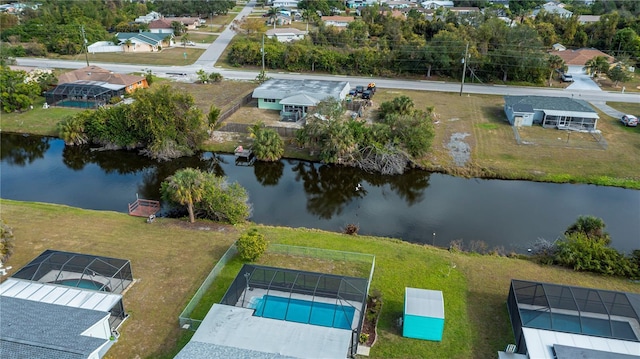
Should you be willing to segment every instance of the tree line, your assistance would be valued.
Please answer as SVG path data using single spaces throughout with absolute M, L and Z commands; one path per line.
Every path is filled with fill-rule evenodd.
M 453 77 L 460 77 L 467 44 L 469 45 L 466 62 L 472 81 L 515 81 L 542 83 L 558 66 L 548 53 L 552 45 L 559 42 L 570 48 L 596 47 L 631 65 L 640 60 L 640 19 L 626 10 L 603 15 L 598 23 L 580 24 L 577 14 L 568 19 L 543 11 L 534 18 L 514 18 L 510 21 L 499 18 L 497 9 L 460 16 L 450 12 L 431 21 L 415 10 L 409 12 L 406 19 L 394 18 L 390 12 L 376 5 L 361 9 L 361 14 L 344 29 L 328 26 L 317 20 L 317 31 L 312 31 L 305 40 L 282 44 L 274 39 L 266 40 L 264 47 L 265 65 L 271 69 L 282 69 L 290 71 L 319 71 L 333 73 L 390 76 L 397 75 L 428 76 L 437 75 Z M 237 40 L 230 46 L 228 60 L 234 66 L 260 66 L 262 62 L 262 29 L 254 29 L 246 36 Z

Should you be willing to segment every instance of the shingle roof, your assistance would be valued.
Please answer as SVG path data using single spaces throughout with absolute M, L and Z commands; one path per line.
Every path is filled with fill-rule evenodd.
M 154 20 L 149 22 L 149 29 L 161 29 L 172 28 L 170 19 L 166 19 L 162 18 L 164 19 L 160 19 Z
M 90 354 L 105 344 L 108 339 L 103 339 L 81 335 L 87 329 L 109 316 L 109 312 L 96 311 L 9 297 L 0 296 L 0 339 L 2 343 L 2 358 L 63 359 L 87 358 Z
M 571 98 L 561 97 L 533 96 L 504 96 L 505 102 L 506 105 L 514 108 L 517 106 L 530 105 L 535 110 L 551 110 L 573 112 L 578 112 L 597 113 L 586 101 Z
M 599 50 L 591 48 L 584 48 L 582 49 L 573 50 L 557 51 L 553 51 L 549 53 L 552 55 L 556 55 L 562 58 L 567 65 L 577 65 L 584 66 L 586 62 L 593 58 L 597 56 L 602 56 L 606 57 L 610 64 L 614 61 L 613 57 Z
M 118 85 L 130 85 L 142 81 L 145 77 L 140 76 L 121 74 L 112 72 L 106 69 L 91 65 L 77 70 L 76 70 L 65 73 L 58 76 L 58 84 L 71 83 L 81 80 L 105 82 Z

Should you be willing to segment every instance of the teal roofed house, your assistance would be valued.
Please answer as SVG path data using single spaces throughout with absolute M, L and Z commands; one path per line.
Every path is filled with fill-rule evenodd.
M 349 81 L 299 80 L 272 79 L 265 82 L 254 90 L 252 97 L 258 100 L 258 108 L 262 109 L 279 110 L 283 121 L 291 121 L 296 122 L 306 116 L 321 101 L 328 98 L 334 98 L 340 101 L 345 100 L 350 88 Z
M 546 128 L 566 129 L 584 131 L 595 131 L 599 117 L 596 111 L 585 101 L 572 98 L 539 96 L 504 96 L 505 102 L 504 110 L 510 124 L 516 126 L 531 126 L 536 124 Z

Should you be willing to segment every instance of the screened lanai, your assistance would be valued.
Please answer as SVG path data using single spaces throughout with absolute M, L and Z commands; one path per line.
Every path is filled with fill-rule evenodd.
M 621 341 L 640 343 L 640 295 L 629 293 L 562 285 L 516 280 L 512 280 L 508 300 L 508 309 L 519 353 L 525 353 L 531 342 L 526 339 L 527 328 L 546 331 L 568 333 L 575 335 L 612 339 L 610 347 L 615 347 Z
M 362 313 L 366 304 L 367 286 L 368 279 L 302 271 L 245 264 L 223 298 L 221 304 L 236 306 L 255 309 L 254 315 L 269 318 L 342 329 L 357 330 L 361 327 Z
M 87 108 L 97 108 L 108 103 L 112 97 L 124 95 L 125 89 L 125 85 L 118 85 L 95 81 L 82 81 L 61 84 L 49 91 L 45 92 L 45 97 L 46 101 L 49 106 L 57 106 Z
M 74 287 L 120 294 L 134 281 L 129 260 L 99 256 L 51 250 L 47 250 L 15 273 L 12 277 L 31 281 L 58 284 Z

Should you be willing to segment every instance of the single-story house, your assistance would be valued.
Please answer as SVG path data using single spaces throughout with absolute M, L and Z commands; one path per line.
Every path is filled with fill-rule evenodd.
M 598 15 L 580 15 L 578 18 L 578 22 L 583 25 L 589 23 L 596 23 L 600 21 L 600 16 Z
M 149 86 L 144 76 L 131 75 L 118 73 L 93 65 L 64 73 L 58 76 L 58 85 L 80 81 L 96 81 L 116 85 L 122 85 L 126 93 L 131 93 L 138 89 L 148 88 Z
M 297 40 L 304 39 L 305 35 L 306 35 L 306 31 L 302 31 L 295 28 L 276 28 L 274 29 L 270 29 L 266 31 L 265 35 L 269 38 L 276 38 L 280 42 L 289 42 Z
M 295 121 L 305 117 L 307 113 L 321 101 L 327 98 L 334 98 L 341 101 L 345 99 L 350 89 L 349 82 L 343 81 L 307 80 L 299 80 L 269 79 L 253 91 L 252 97 L 258 100 L 258 108 L 276 110 L 280 111 L 283 119 Z
M 512 280 L 507 301 L 509 315 L 516 343 L 508 346 L 506 352 L 498 352 L 499 358 L 522 359 L 530 358 L 543 359 L 572 359 L 576 358 L 589 359 L 626 359 L 637 358 L 640 351 L 640 294 L 617 292 L 607 290 L 518 280 Z
M 568 129 L 590 131 L 596 130 L 597 121 L 599 117 L 597 113 L 586 101 L 562 97 L 532 96 L 504 96 L 505 102 L 504 110 L 510 124 L 514 126 L 531 126 L 534 124 L 539 124 L 546 128 Z
M 240 270 L 220 302 L 213 305 L 190 340 L 174 359 L 246 358 L 283 359 L 306 358 L 310 359 L 341 358 L 353 358 L 357 351 L 358 335 L 363 322 L 369 278 L 352 277 L 246 264 Z
M 108 103 L 114 97 L 122 97 L 125 93 L 129 93 L 141 88 L 149 88 L 145 77 L 132 75 L 120 74 L 95 66 L 90 66 L 62 74 L 58 78 L 58 82 L 57 86 L 50 90 L 45 92 L 45 98 L 48 106 L 61 106 L 87 108 L 97 108 Z
M 582 48 L 575 50 L 553 51 L 549 52 L 550 55 L 557 55 L 563 59 L 568 68 L 568 73 L 574 74 L 578 74 L 585 73 L 584 68 L 585 64 L 591 59 L 597 56 L 602 56 L 606 57 L 610 64 L 614 62 L 614 57 L 607 54 L 599 50 L 592 48 Z
M 129 261 L 113 258 L 47 250 L 9 278 L 0 285 L 0 352 L 3 358 L 12 359 L 26 358 L 35 359 L 63 358 L 68 359 L 98 359 L 103 357 L 119 337 L 118 329 L 127 317 L 122 300 L 122 294 L 133 281 Z
M 346 7 L 349 8 L 354 9 L 360 7 L 366 6 L 370 6 L 378 3 L 378 0 L 348 0 L 346 3 Z
M 282 7 L 291 8 L 297 8 L 299 0 L 273 0 L 273 5 L 271 6 L 278 8 Z
M 537 16 L 541 11 L 545 11 L 547 13 L 552 14 L 556 14 L 563 18 L 569 18 L 573 16 L 573 12 L 565 9 L 564 7 L 554 3 L 547 3 L 536 9 L 532 13 L 533 17 Z
M 166 17 L 163 19 L 169 21 L 169 25 L 170 24 L 175 21 L 182 23 L 186 28 L 188 30 L 193 30 L 197 29 L 198 26 L 200 26 L 200 18 L 196 17 Z
M 146 15 L 139 16 L 139 17 L 134 20 L 137 23 L 142 23 L 149 24 L 151 21 L 156 20 L 161 18 L 161 14 L 157 12 L 153 11 L 152 11 Z
M 427 1 L 421 2 L 421 6 L 424 8 L 429 9 L 435 9 L 443 7 L 447 8 L 451 8 L 454 7 L 454 2 L 450 0 L 431 0 Z
M 450 8 L 447 10 L 454 13 L 457 15 L 464 15 L 481 12 L 479 11 L 481 10 L 477 7 L 452 7 L 454 8 Z
M 117 33 L 116 36 L 120 42 L 119 45 L 122 45 L 124 52 L 150 52 L 159 51 L 164 46 L 169 46 L 173 38 L 173 33 L 163 33 L 141 32 L 136 33 Z
M 174 30 L 172 26 L 171 25 L 171 21 L 167 20 L 169 19 L 159 18 L 161 19 L 155 19 L 149 22 L 149 31 L 153 33 L 174 34 Z
M 351 16 L 322 16 L 321 19 L 327 27 L 328 26 L 343 27 L 347 27 L 351 22 L 355 21 L 355 18 Z
M 553 51 L 564 51 L 568 49 L 563 45 L 560 43 L 556 43 L 552 45 Z

